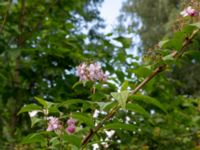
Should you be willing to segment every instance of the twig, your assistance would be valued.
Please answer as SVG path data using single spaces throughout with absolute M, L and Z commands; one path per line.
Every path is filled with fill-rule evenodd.
M 115 106 L 102 120 L 94 129 L 91 129 L 87 136 L 83 139 L 82 144 L 82 149 L 87 146 L 87 144 L 94 135 L 95 134 L 100 130 L 104 123 L 113 117 L 120 107 L 119 104 Z M 136 93 L 144 86 L 153 78 L 161 72 L 162 72 L 166 69 L 167 65 L 168 64 L 162 64 L 153 70 L 151 74 L 146 77 L 131 93 L 131 95 L 135 94 Z M 190 37 L 186 38 L 183 43 L 182 47 L 179 51 L 175 51 L 171 53 L 171 55 L 172 57 L 177 59 L 182 56 L 182 55 L 186 50 L 187 47 L 191 42 L 195 36 L 199 31 L 199 29 L 195 29 L 197 30 L 194 30 Z

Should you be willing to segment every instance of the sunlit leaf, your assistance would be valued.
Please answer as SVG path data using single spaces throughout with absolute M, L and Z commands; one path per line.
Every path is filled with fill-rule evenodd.
M 114 102 L 94 102 L 99 105 L 100 109 L 101 110 L 107 109 L 105 108 L 107 107 L 113 103 Z
M 119 92 L 115 92 L 111 93 L 112 97 L 117 100 L 120 106 L 124 109 L 126 108 L 126 103 L 129 95 L 129 91 L 120 91 L 122 92 L 117 93 Z
M 27 104 L 29 105 L 24 105 L 26 106 L 22 107 L 18 113 L 18 115 L 24 112 L 30 112 L 36 110 L 41 110 L 43 109 L 39 106 L 34 104 Z
M 36 117 L 31 117 L 31 127 L 32 127 L 39 122 L 43 121 L 44 120 Z
M 124 81 L 121 87 L 121 88 L 120 92 L 121 91 L 127 90 L 129 83 L 127 80 L 125 81 Z
M 163 40 L 158 43 L 159 47 L 162 48 L 164 44 L 165 45 L 169 40 L 168 38 L 167 40 Z
M 44 99 L 37 97 L 34 98 L 44 107 L 47 108 L 47 106 L 48 106 L 46 101 Z

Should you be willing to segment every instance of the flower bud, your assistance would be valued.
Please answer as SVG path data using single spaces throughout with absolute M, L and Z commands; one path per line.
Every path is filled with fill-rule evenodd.
M 75 125 L 75 123 L 76 121 L 72 118 L 68 119 L 67 122 L 68 126 Z
M 75 125 L 70 125 L 66 128 L 66 132 L 69 134 L 73 134 L 75 131 Z

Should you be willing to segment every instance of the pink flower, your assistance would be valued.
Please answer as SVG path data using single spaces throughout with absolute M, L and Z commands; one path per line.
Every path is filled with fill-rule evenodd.
M 75 123 L 76 121 L 72 118 L 68 119 L 67 122 L 68 126 L 75 125 Z
M 70 125 L 66 128 L 66 132 L 69 134 L 73 134 L 75 131 L 75 125 Z
M 53 131 L 59 128 L 60 127 L 58 118 L 54 117 L 53 118 L 52 116 L 48 118 L 49 122 L 48 121 L 48 126 L 47 131 Z
M 186 8 L 180 13 L 183 17 L 190 16 L 192 17 L 198 15 L 198 12 L 190 6 L 189 6 Z
M 76 72 L 77 76 L 79 76 L 79 80 L 82 81 L 105 81 L 107 80 L 107 76 L 103 71 L 100 65 L 96 63 L 91 64 L 87 64 L 83 63 L 81 64 L 77 67 L 75 68 L 77 69 Z

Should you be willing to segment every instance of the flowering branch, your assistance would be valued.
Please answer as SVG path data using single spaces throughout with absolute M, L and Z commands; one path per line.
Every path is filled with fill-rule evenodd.
M 105 122 L 112 118 L 119 109 L 120 108 L 119 104 L 115 106 L 102 120 L 94 129 L 90 129 L 90 130 L 87 136 L 83 139 L 82 144 L 82 149 L 87 146 L 87 143 L 91 140 L 94 135 L 95 134 L 100 130 Z M 162 64 L 153 70 L 152 73 L 145 78 L 130 94 L 131 95 L 135 94 L 136 93 L 144 86 L 153 78 L 159 74 L 159 73 L 164 71 L 166 69 L 167 65 L 168 64 Z M 172 57 L 177 59 L 182 56 L 188 46 L 191 42 L 195 36 L 199 31 L 199 29 L 197 29 L 193 31 L 193 32 L 190 36 L 185 39 L 180 50 L 179 51 L 175 51 L 171 53 L 171 55 Z M 127 102 L 130 101 L 129 99 Z

